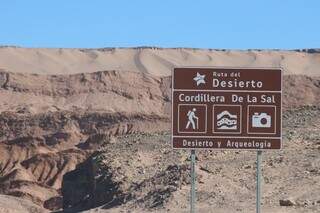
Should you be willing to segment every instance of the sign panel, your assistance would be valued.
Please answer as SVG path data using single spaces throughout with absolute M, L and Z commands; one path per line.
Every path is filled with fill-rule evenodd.
M 175 68 L 172 77 L 172 138 L 173 148 L 186 149 L 237 149 L 258 150 L 281 149 L 281 117 L 282 73 L 281 69 L 259 68 Z

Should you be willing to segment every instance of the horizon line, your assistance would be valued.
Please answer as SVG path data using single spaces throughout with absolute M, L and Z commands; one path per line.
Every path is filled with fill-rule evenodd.
M 212 48 L 190 47 L 164 47 L 153 45 L 130 46 L 126 46 L 102 47 L 49 47 L 29 47 L 17 45 L 0 45 L 0 48 L 14 48 L 35 49 L 68 49 L 89 50 L 98 50 L 102 51 L 105 50 L 126 49 L 156 49 L 160 50 L 169 49 L 175 49 L 179 50 L 180 49 L 199 50 L 220 51 L 294 51 L 298 52 L 315 53 L 320 53 L 320 47 L 310 48 L 282 48 L 284 49 L 278 48 L 249 48 L 245 49 L 235 48 Z

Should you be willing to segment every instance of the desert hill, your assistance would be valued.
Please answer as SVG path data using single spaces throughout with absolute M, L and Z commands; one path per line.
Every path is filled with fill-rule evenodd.
M 76 49 L 50 48 L 30 48 L 8 47 L 0 47 L 0 68 L 17 73 L 58 74 L 90 73 L 105 70 L 119 70 L 147 73 L 157 76 L 166 76 L 171 75 L 172 68 L 178 66 L 233 66 L 256 67 L 281 67 L 285 70 L 285 74 L 302 74 L 312 76 L 319 75 L 318 69 L 320 65 L 320 52 L 318 49 L 298 50 L 287 51 L 281 50 L 224 50 L 204 49 L 182 48 L 163 48 L 149 47 L 125 48 Z
M 12 205 L 20 203 L 28 208 L 35 208 L 39 211 L 58 211 L 71 212 L 93 209 L 99 212 L 188 212 L 187 199 L 189 187 L 189 161 L 187 152 L 172 150 L 170 144 L 171 69 L 175 66 L 212 66 L 283 67 L 285 73 L 283 85 L 284 125 L 284 151 L 265 154 L 264 167 L 269 174 L 264 180 L 265 189 L 264 208 L 270 212 L 318 212 L 320 208 L 320 188 L 316 185 L 319 181 L 320 119 L 320 54 L 318 50 L 297 50 L 289 51 L 255 50 L 241 51 L 229 50 L 138 48 L 70 49 L 34 49 L 11 47 L 0 47 L 0 54 L 0 154 L 0 193 L 4 195 L 0 199 L 0 210 L 5 209 L 8 213 L 12 210 L 5 203 L 12 201 Z M 197 171 L 199 175 L 199 208 L 208 213 L 213 206 L 220 212 L 253 212 L 254 198 L 254 153 L 225 151 L 223 152 L 198 152 Z M 284 203 L 290 207 L 283 207 Z

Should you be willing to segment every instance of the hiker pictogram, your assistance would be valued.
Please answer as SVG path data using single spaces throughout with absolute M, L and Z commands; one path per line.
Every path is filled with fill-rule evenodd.
M 199 104 L 180 104 L 179 107 L 179 125 L 178 123 L 179 128 L 179 132 L 184 133 L 205 133 L 207 129 L 207 108 L 205 105 Z
M 189 129 L 190 127 L 190 125 L 191 123 L 192 129 L 198 129 L 199 127 L 199 118 L 195 115 L 196 109 L 196 108 L 191 109 L 193 110 L 189 110 L 187 114 L 188 120 L 186 127 L 186 129 Z

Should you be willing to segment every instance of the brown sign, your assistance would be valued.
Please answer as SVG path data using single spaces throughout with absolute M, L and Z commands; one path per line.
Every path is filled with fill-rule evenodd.
M 190 149 L 249 149 L 256 150 L 281 149 L 281 105 L 282 83 L 282 69 L 244 68 L 175 68 L 172 77 L 172 136 L 173 148 Z

